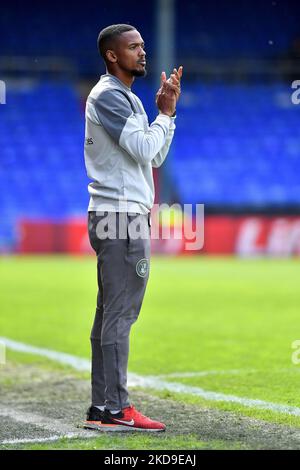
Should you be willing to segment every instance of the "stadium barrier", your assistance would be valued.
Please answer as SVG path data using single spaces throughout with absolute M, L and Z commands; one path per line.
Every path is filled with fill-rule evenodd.
M 169 239 L 152 240 L 152 249 L 153 253 L 172 254 L 178 254 L 237 255 L 242 257 L 265 256 L 275 256 L 284 257 L 300 255 L 300 216 L 220 216 L 211 215 L 205 217 L 204 232 L 204 248 L 195 252 L 186 250 L 183 227 L 176 227 L 177 239 L 172 231 Z M 20 253 L 58 253 L 81 254 L 92 253 L 87 232 L 86 219 L 85 217 L 56 222 L 45 220 L 21 220 L 19 226 L 19 243 L 16 250 Z M 183 235 L 180 239 L 179 234 Z

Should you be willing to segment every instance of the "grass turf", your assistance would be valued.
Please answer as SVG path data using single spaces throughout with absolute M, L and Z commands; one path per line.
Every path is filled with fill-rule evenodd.
M 182 450 L 237 450 L 241 448 L 240 442 L 232 443 L 225 442 L 218 440 L 208 441 L 201 441 L 197 438 L 191 435 L 179 438 L 175 436 L 171 438 L 167 435 L 156 437 L 148 435 L 139 435 L 135 433 L 132 435 L 127 436 L 121 435 L 102 435 L 94 439 L 72 439 L 62 438 L 55 442 L 35 444 L 25 444 L 18 447 L 21 451 L 22 447 L 27 450 L 108 450 L 116 451 L 121 450 Z M 9 449 L 13 446 L 7 445 L 6 448 Z
M 195 377 L 167 379 L 203 388 L 209 390 L 300 407 L 298 388 L 300 368 L 291 362 L 292 349 L 290 344 L 300 337 L 298 326 L 300 292 L 298 287 L 300 269 L 299 262 L 294 259 L 285 260 L 267 259 L 243 260 L 231 258 L 156 258 L 152 258 L 150 279 L 139 321 L 133 327 L 131 337 L 130 371 L 145 375 L 153 375 L 180 372 L 217 371 L 222 373 Z M 96 270 L 94 257 L 2 257 L 0 267 L 1 294 L 0 335 L 19 341 L 88 358 L 90 354 L 89 335 L 94 313 L 96 293 Z M 209 402 L 210 406 L 222 407 L 280 422 L 290 422 L 290 418 L 269 411 L 247 410 L 236 404 Z M 176 397 L 197 403 L 204 400 L 187 396 Z M 293 422 L 299 422 L 299 418 L 292 418 Z

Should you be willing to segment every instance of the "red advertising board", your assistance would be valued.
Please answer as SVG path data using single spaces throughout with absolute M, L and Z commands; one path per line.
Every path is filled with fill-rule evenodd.
M 152 251 L 157 253 L 174 254 L 202 254 L 225 255 L 235 254 L 241 256 L 300 256 L 300 216 L 269 217 L 265 216 L 206 216 L 204 220 L 204 243 L 203 248 L 195 250 L 189 248 L 188 240 L 184 237 L 184 227 L 173 227 L 170 239 L 152 239 Z M 85 217 L 55 223 L 47 220 L 24 220 L 20 222 L 20 242 L 17 250 L 22 253 L 55 253 L 60 252 L 74 254 L 92 253 L 88 237 L 86 219 Z M 178 238 L 181 233 L 182 237 Z

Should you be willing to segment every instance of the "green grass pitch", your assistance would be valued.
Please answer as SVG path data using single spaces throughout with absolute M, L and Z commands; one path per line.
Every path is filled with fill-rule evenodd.
M 300 306 L 300 267 L 298 259 L 251 259 L 194 257 L 162 258 L 152 256 L 150 277 L 140 317 L 132 329 L 129 371 L 142 375 L 155 375 L 205 372 L 205 374 L 186 377 L 168 377 L 164 380 L 178 382 L 216 392 L 300 407 L 299 378 L 300 366 L 292 363 L 292 342 L 300 338 L 299 316 Z M 86 358 L 90 357 L 89 336 L 94 314 L 96 294 L 96 266 L 94 257 L 41 256 L 31 257 L 1 257 L 0 266 L 0 335 L 18 341 Z M 234 410 L 246 415 L 280 423 L 300 425 L 300 418 L 270 411 L 246 407 L 238 404 L 207 400 L 198 397 L 167 392 L 176 400 L 227 410 Z M 165 392 L 151 392 L 163 396 Z

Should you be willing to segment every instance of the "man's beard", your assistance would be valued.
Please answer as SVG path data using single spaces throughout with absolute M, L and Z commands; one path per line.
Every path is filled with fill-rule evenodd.
M 138 69 L 131 70 L 132 75 L 135 77 L 145 77 L 147 75 L 147 71 L 146 68 L 143 70 L 136 70 Z

